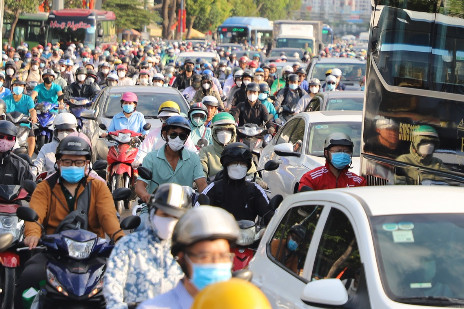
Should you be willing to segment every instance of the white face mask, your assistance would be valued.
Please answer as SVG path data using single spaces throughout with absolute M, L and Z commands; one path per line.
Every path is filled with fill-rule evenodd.
M 250 102 L 254 102 L 258 99 L 258 95 L 256 94 L 251 94 L 247 96 L 248 100 L 252 101 Z
M 60 142 L 62 140 L 70 134 L 70 132 L 64 131 L 62 132 L 58 132 L 57 134 L 57 138 Z
M 181 150 L 184 146 L 185 141 L 182 141 L 178 135 L 175 139 L 170 139 L 172 138 L 168 137 L 168 145 L 173 151 L 177 151 Z
M 418 152 L 421 156 L 425 156 L 433 154 L 434 150 L 435 147 L 433 143 L 428 143 L 424 144 L 421 144 L 418 148 Z
M 32 70 L 34 70 L 34 71 L 38 69 L 38 65 L 32 65 Z
M 9 69 L 6 70 L 6 74 L 10 76 L 14 74 L 14 70 L 9 68 Z
M 161 87 L 164 85 L 160 82 L 155 82 L 153 85 L 157 87 Z
M 243 84 L 246 86 L 247 85 L 252 81 L 248 80 L 243 80 Z
M 159 237 L 160 238 L 164 240 L 167 239 L 171 238 L 174 228 L 178 220 L 178 219 L 170 217 L 162 217 L 158 216 L 153 213 L 150 217 L 150 221 L 152 229 L 156 232 Z
M 126 72 L 124 71 L 118 71 L 118 75 L 120 78 L 124 78 L 126 74 Z
M 242 83 L 242 81 L 236 81 L 236 83 L 237 87 L 241 87 Z
M 144 85 L 148 85 L 148 79 L 146 78 L 141 78 L 140 80 L 140 84 Z
M 227 170 L 229 178 L 236 180 L 243 179 L 246 175 L 248 168 L 246 165 L 240 164 L 232 164 L 227 167 Z
M 85 75 L 79 74 L 81 75 L 77 75 L 77 80 L 80 81 L 84 81 L 86 79 L 86 75 Z
M 107 68 L 103 69 L 102 68 L 102 73 L 106 75 L 107 74 L 109 73 L 109 69 L 105 69 Z
M 90 84 L 91 84 L 95 82 L 95 78 L 91 77 L 90 77 L 88 78 L 87 79 Z
M 66 67 L 60 67 L 60 71 L 63 72 L 65 71 Z
M 256 82 L 260 82 L 263 78 L 262 76 L 255 76 L 255 78 L 254 78 Z
M 225 145 L 230 142 L 232 136 L 232 132 L 228 130 L 219 130 L 221 131 L 217 131 L 216 134 L 219 142 Z
M 202 87 L 206 90 L 208 90 L 210 88 L 210 84 L 208 83 L 204 83 L 206 84 L 202 84 Z
M 319 88 L 317 86 L 315 87 L 310 87 L 310 92 L 314 94 L 319 92 Z

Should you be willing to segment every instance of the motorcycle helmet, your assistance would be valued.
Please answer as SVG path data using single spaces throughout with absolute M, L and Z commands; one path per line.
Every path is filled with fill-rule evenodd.
M 172 116 L 168 118 L 162 127 L 161 132 L 166 131 L 167 131 L 172 127 L 179 127 L 185 129 L 187 132 L 187 134 L 190 134 L 191 130 L 188 120 L 182 116 L 176 115 L 177 116 Z
M 202 99 L 202 103 L 205 105 L 214 107 L 218 107 L 219 105 L 217 98 L 213 96 L 206 96 Z
M 58 161 L 64 154 L 80 156 L 85 156 L 87 160 L 91 160 L 92 153 L 91 146 L 83 139 L 79 137 L 73 136 L 68 136 L 60 141 L 56 150 L 55 156 Z
M 58 113 L 53 122 L 53 125 L 55 130 L 61 130 L 72 129 L 76 130 L 77 126 L 77 120 L 75 116 L 71 113 Z
M 325 139 L 324 146 L 324 150 L 328 150 L 329 149 L 333 146 L 349 146 L 352 152 L 353 150 L 354 145 L 351 139 L 347 134 L 339 132 L 334 132 L 336 133 L 332 133 Z
M 236 162 L 240 162 L 245 164 L 250 168 L 252 164 L 252 154 L 248 146 L 244 144 L 239 142 L 235 142 L 228 145 L 222 150 L 220 161 L 224 169 L 230 164 Z
M 190 246 L 200 241 L 206 240 L 225 239 L 232 243 L 236 242 L 239 236 L 239 228 L 235 219 L 232 214 L 221 208 L 210 206 L 201 206 L 190 209 L 180 218 L 175 227 L 172 235 L 171 248 L 171 252 L 174 257 L 181 251 L 184 251 L 186 247 Z
M 87 69 L 84 67 L 79 67 L 76 71 L 76 76 L 80 74 L 82 74 L 86 75 L 87 73 Z
M 87 76 L 88 76 L 92 77 L 96 79 L 97 77 L 97 72 L 96 74 L 95 70 L 89 69 L 87 71 Z
M 163 81 L 163 83 L 165 79 L 163 74 L 159 73 L 155 73 L 153 76 L 152 80 L 155 81 Z
M 195 103 L 191 106 L 189 111 L 188 114 L 189 119 L 192 121 L 192 115 L 197 114 L 203 114 L 206 119 L 208 112 L 206 107 L 203 103 L 199 102 L 200 103 Z
M 137 104 L 138 100 L 138 98 L 136 94 L 132 92 L 124 92 L 121 97 L 121 104 L 122 106 L 123 102 L 132 102 L 136 104 Z
M 234 309 L 238 308 L 255 309 L 271 309 L 272 307 L 263 292 L 253 284 L 245 280 L 237 278 L 232 278 L 232 279 L 210 285 L 203 289 L 200 293 L 195 296 L 191 309 Z
M 0 120 L 0 134 L 12 136 L 16 136 L 18 133 L 18 129 L 12 122 L 5 120 Z
M 259 86 L 259 92 L 262 93 L 269 93 L 270 89 L 268 84 L 266 83 L 260 83 Z
M 241 79 L 243 75 L 244 71 L 242 70 L 237 70 L 234 75 L 234 80 L 237 79 Z
M 150 213 L 153 210 L 159 209 L 168 214 L 177 218 L 180 218 L 188 209 L 192 207 L 192 201 L 190 195 L 185 191 L 183 187 L 177 184 L 173 183 L 164 183 L 159 186 L 154 193 L 150 199 L 148 205 Z
M 251 72 L 252 71 L 246 70 L 244 72 L 243 70 L 242 79 L 245 77 L 248 77 L 253 78 L 253 76 Z
M 298 82 L 299 78 L 298 80 L 298 75 L 296 74 L 291 74 L 289 75 L 288 76 L 288 81 L 291 82 L 289 81 L 294 82 Z
M 259 92 L 260 90 L 260 88 L 258 84 L 253 82 L 249 83 L 246 87 L 246 91 L 254 91 Z
M 48 75 L 50 76 L 54 76 L 52 77 L 56 78 L 56 76 L 55 72 L 51 69 L 45 69 L 44 71 L 43 69 L 42 76 L 43 77 Z
M 203 82 L 205 81 L 210 83 L 211 85 L 212 81 L 212 76 L 211 76 L 207 74 L 203 74 L 202 77 L 201 81 Z
M 164 101 L 160 106 L 158 110 L 158 118 L 163 117 L 167 117 L 176 116 L 180 115 L 180 110 L 179 106 L 176 102 L 172 101 Z
M 235 119 L 230 113 L 226 112 L 221 112 L 217 114 L 212 118 L 212 124 L 213 126 L 224 125 L 234 125 L 236 124 Z

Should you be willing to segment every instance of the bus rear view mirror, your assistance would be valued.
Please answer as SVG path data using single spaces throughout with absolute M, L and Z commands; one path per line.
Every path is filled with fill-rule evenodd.
M 101 29 L 98 29 L 98 37 L 103 37 L 104 31 L 103 33 L 103 29 L 99 28 Z

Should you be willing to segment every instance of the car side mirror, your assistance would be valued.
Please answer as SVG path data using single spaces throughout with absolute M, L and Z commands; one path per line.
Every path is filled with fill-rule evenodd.
M 141 221 L 141 218 L 138 216 L 129 216 L 122 220 L 120 224 L 120 228 L 124 230 L 132 230 L 136 228 L 140 225 Z
M 80 117 L 84 119 L 95 120 L 96 120 L 96 117 L 93 110 L 85 110 L 81 113 Z
M 146 123 L 143 127 L 143 128 L 145 131 L 150 130 L 151 126 L 151 124 L 150 123 Z
M 306 304 L 316 307 L 336 307 L 343 306 L 348 300 L 348 295 L 345 287 L 340 279 L 323 279 L 310 282 L 306 285 L 301 295 L 301 300 Z
M 107 128 L 105 124 L 104 123 L 100 123 L 99 126 L 99 128 L 105 131 L 107 130 Z
M 146 180 L 151 180 L 152 178 L 152 173 L 148 168 L 141 166 L 139 166 L 137 170 L 140 177 Z
M 293 147 L 292 143 L 281 143 L 283 144 L 279 144 L 274 147 L 274 151 L 277 155 L 282 156 L 293 156 L 300 157 L 301 155 L 300 153 L 296 152 L 293 151 Z
M 95 161 L 92 165 L 92 169 L 95 170 L 103 170 L 107 168 L 108 164 L 109 163 L 105 160 L 100 159 L 100 160 Z
M 128 200 L 131 194 L 131 190 L 127 188 L 117 188 L 113 193 L 113 200 L 116 201 Z
M 27 193 L 29 193 L 31 195 L 35 190 L 37 186 L 37 183 L 31 180 L 24 180 L 23 185 L 23 186 Z
M 38 214 L 33 209 L 29 207 L 21 206 L 16 210 L 16 214 L 19 219 L 29 222 L 34 222 L 38 220 Z
M 274 160 L 270 160 L 264 164 L 264 170 L 269 171 L 273 171 L 279 168 L 280 163 L 278 161 Z

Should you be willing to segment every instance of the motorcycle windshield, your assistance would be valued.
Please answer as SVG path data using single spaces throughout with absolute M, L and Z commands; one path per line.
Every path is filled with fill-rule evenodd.
M 18 185 L 0 185 L 0 200 L 5 201 L 11 201 L 15 199 L 18 195 L 21 187 Z

